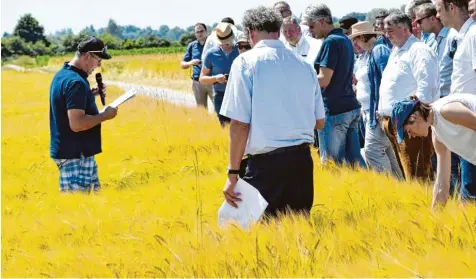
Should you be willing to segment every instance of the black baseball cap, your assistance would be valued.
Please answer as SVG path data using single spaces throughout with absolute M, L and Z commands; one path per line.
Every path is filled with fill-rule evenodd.
M 359 21 L 358 20 L 358 19 L 354 17 L 349 16 L 345 16 L 339 20 L 340 28 L 346 29 L 347 30 L 351 29 L 351 26 Z
M 99 57 L 106 60 L 112 58 L 107 52 L 107 48 L 102 41 L 94 36 L 91 36 L 84 40 L 79 43 L 78 46 L 77 50 L 81 53 L 85 53 L 89 52 L 93 53 Z

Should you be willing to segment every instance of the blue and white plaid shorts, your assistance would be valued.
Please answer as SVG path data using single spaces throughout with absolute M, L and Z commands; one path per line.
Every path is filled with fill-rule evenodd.
M 72 192 L 72 191 L 89 192 L 91 189 L 95 191 L 100 191 L 100 185 L 98 175 L 97 164 L 95 160 L 94 156 L 78 159 L 53 159 L 57 165 L 59 169 L 60 173 L 60 191 L 63 192 Z

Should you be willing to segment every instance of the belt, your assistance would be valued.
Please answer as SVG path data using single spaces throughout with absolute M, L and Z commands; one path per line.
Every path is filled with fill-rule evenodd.
M 224 91 L 220 91 L 214 90 L 215 93 L 219 94 L 223 94 L 226 92 Z
M 310 144 L 308 143 L 303 143 L 303 144 L 292 146 L 279 148 L 269 152 L 260 154 L 252 155 L 248 155 L 248 158 L 254 158 L 258 157 L 275 155 L 280 154 L 296 151 L 309 148 Z
M 199 77 L 192 77 L 192 80 L 195 81 L 199 81 Z

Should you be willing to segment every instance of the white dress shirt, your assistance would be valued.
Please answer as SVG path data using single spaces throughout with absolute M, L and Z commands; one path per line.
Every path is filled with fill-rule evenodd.
M 470 17 L 464 24 L 460 30 L 458 36 L 459 41 L 457 49 L 453 59 L 453 73 L 451 78 L 452 82 L 451 87 L 451 93 L 465 93 L 476 94 L 476 22 Z
M 317 120 L 325 118 L 324 106 L 316 73 L 313 67 L 305 62 L 303 58 L 288 50 L 280 40 L 261 40 L 252 49 L 240 55 L 234 61 L 230 73 L 221 109 L 219 114 L 241 122 L 251 124 L 245 154 L 255 154 L 266 153 L 278 148 L 314 142 L 314 128 Z
M 306 62 L 307 62 L 312 66 L 314 67 L 314 64 L 320 49 L 323 41 L 322 40 L 318 40 L 308 36 L 302 35 L 299 41 L 296 45 L 297 46 L 293 46 L 286 41 L 284 43 L 286 47 L 304 58 Z
M 436 53 L 428 46 L 416 38 L 412 34 L 402 47 L 394 46 L 387 65 L 383 73 L 380 88 L 380 94 L 378 110 L 379 114 L 383 116 L 390 116 L 392 111 L 392 107 L 395 103 L 403 100 L 412 95 L 416 95 L 422 102 L 431 103 L 439 98 L 439 80 L 438 63 Z

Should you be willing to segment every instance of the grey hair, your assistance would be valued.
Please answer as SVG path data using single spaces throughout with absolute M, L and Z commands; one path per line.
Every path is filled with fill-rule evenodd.
M 415 16 L 415 11 L 417 7 L 423 4 L 432 3 L 432 1 L 430 0 L 410 0 L 408 4 L 406 5 L 405 9 L 405 13 L 411 18 Z
M 297 17 L 295 16 L 289 16 L 283 19 L 283 25 L 284 23 L 285 22 L 290 22 L 295 25 L 299 25 L 299 21 Z
M 277 12 L 274 9 L 262 6 L 252 9 L 246 10 L 243 17 L 242 24 L 244 28 L 253 31 L 273 33 L 275 32 L 279 32 L 283 21 L 281 15 Z
M 332 19 L 332 15 L 330 10 L 327 5 L 323 4 L 320 4 L 316 5 L 310 4 L 305 10 L 302 16 L 303 20 L 304 21 L 315 22 L 322 18 L 325 18 L 328 24 L 332 24 L 333 23 Z
M 384 23 L 388 24 L 389 25 L 402 25 L 406 27 L 407 27 L 410 32 L 412 31 L 412 25 L 411 20 L 409 16 L 403 13 L 399 12 L 394 12 L 396 13 L 392 13 L 387 17 L 385 18 Z
M 281 4 L 284 5 L 286 5 L 289 9 L 290 7 L 290 5 L 285 1 L 279 1 L 275 3 L 274 2 L 273 8 L 277 8 L 275 7 Z
M 422 5 L 421 5 L 416 8 L 415 11 L 416 14 L 421 14 L 425 17 L 428 17 L 432 16 L 436 17 L 437 13 L 435 5 L 431 3 L 427 3 Z

